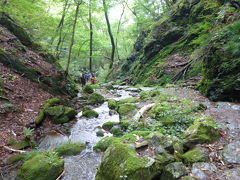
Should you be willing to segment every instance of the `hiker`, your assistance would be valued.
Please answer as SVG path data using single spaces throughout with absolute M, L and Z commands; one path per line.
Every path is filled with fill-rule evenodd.
M 93 74 L 92 72 L 91 75 L 91 79 L 90 80 L 91 84 L 95 84 L 97 81 L 94 75 Z
M 82 87 L 86 85 L 86 83 L 85 74 L 82 74 L 81 81 Z

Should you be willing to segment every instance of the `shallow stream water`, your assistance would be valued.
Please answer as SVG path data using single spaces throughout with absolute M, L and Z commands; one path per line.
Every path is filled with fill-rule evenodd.
M 50 150 L 55 148 L 69 141 L 74 142 L 82 142 L 87 144 L 87 148 L 77 155 L 65 157 L 65 172 L 64 176 L 61 180 L 94 180 L 97 172 L 97 166 L 100 165 L 102 156 L 101 154 L 95 152 L 93 149 L 97 142 L 101 140 L 103 137 L 97 137 L 96 133 L 101 127 L 104 123 L 109 121 L 114 122 L 119 122 L 119 114 L 109 115 L 109 110 L 107 102 L 98 107 L 93 109 L 99 113 L 99 118 L 88 118 L 82 117 L 82 111 L 77 116 L 77 120 L 76 124 L 72 127 L 71 131 L 70 136 L 57 135 L 55 136 L 49 135 L 44 138 L 41 142 L 39 146 L 41 150 Z M 121 89 L 116 90 L 117 97 L 113 98 L 117 100 L 124 99 L 132 96 L 132 92 Z M 105 133 L 104 137 L 112 136 L 110 133 Z

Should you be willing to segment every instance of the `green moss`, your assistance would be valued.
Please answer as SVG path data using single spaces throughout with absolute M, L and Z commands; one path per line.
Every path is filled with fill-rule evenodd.
M 187 175 L 187 170 L 185 166 L 182 162 L 174 162 L 172 163 L 171 163 L 166 166 L 165 167 L 162 175 L 161 176 L 161 180 L 176 180 L 185 175 Z
M 113 109 L 113 110 L 117 109 L 118 103 L 117 105 L 117 101 L 113 99 L 109 99 L 108 101 L 108 105 L 109 109 Z
M 120 124 L 121 129 L 126 130 L 127 130 L 130 125 L 131 125 L 130 121 L 126 120 L 122 120 Z
M 69 117 L 65 116 L 60 116 L 62 117 L 52 118 L 51 121 L 55 124 L 63 124 L 69 122 L 70 118 L 69 120 Z
M 111 128 L 110 132 L 115 136 L 122 136 L 123 134 L 123 130 L 122 132 L 120 128 Z
M 184 134 L 184 139 L 186 147 L 187 146 L 191 146 L 195 144 L 206 143 L 212 143 L 217 140 L 220 136 L 220 129 L 219 127 L 213 119 L 208 117 L 204 117 L 195 121 L 193 125 L 188 128 Z
M 10 157 L 8 160 L 9 163 L 16 163 L 17 162 L 25 159 L 25 155 L 23 152 L 22 154 L 18 154 Z
M 118 104 L 133 103 L 135 103 L 139 102 L 139 98 L 134 97 L 130 97 L 130 98 L 123 99 L 118 101 Z
M 57 118 L 64 114 L 64 110 L 65 110 L 63 106 L 61 105 L 57 105 L 59 106 L 48 107 L 50 108 L 45 109 L 45 113 L 50 116 L 54 116 L 54 118 Z
M 61 174 L 64 169 L 64 160 L 62 159 L 52 152 L 46 153 L 48 152 L 40 154 L 34 156 L 26 161 L 24 163 L 20 168 L 19 172 L 18 173 L 18 177 L 23 180 L 46 180 L 46 179 L 50 180 L 54 180 Z
M 156 163 L 159 165 L 161 166 L 159 167 L 163 167 L 170 163 L 174 162 L 175 160 L 174 156 L 166 152 L 163 153 L 158 155 L 157 155 L 155 159 L 156 159 Z
M 208 161 L 208 152 L 205 148 L 197 147 L 183 154 L 182 157 L 183 158 L 185 163 L 189 163 L 190 164 L 198 162 L 203 162 Z
M 15 143 L 16 144 L 13 144 L 14 149 L 15 149 L 19 150 L 24 149 L 31 146 L 31 145 L 30 141 L 29 141 L 25 139 L 21 140 L 20 141 Z
M 143 91 L 140 93 L 140 99 L 144 100 L 148 100 L 153 98 L 159 95 L 160 95 L 160 91 L 156 89 L 157 90 Z
M 94 93 L 94 90 L 91 85 L 85 85 L 83 89 L 83 93 L 84 92 L 88 94 L 90 94 Z
M 118 110 L 117 110 L 121 117 L 122 116 L 126 115 L 134 111 L 137 107 L 137 105 L 132 103 L 126 103 L 124 104 L 120 104 L 118 108 Z
M 107 122 L 103 124 L 102 127 L 103 129 L 107 131 L 111 130 L 113 126 L 117 124 L 116 122 Z
M 59 156 L 69 156 L 79 154 L 82 150 L 86 148 L 86 144 L 80 143 L 66 142 L 68 143 L 66 143 L 55 149 L 55 152 L 57 152 Z
M 94 105 L 96 104 L 100 104 L 104 103 L 104 97 L 101 95 L 97 93 L 93 93 L 89 98 L 89 102 Z
M 139 179 L 150 180 L 158 174 L 160 174 L 155 165 L 155 163 L 151 163 L 150 159 L 146 157 L 138 157 L 136 154 L 135 150 L 128 146 L 128 145 L 120 143 L 113 143 L 109 148 L 105 154 L 96 176 L 96 180 L 113 180 L 111 179 L 120 180 L 125 178 L 132 179 Z M 108 170 L 110 169 L 111 171 Z
M 36 120 L 35 119 L 35 123 L 37 126 L 41 125 L 45 118 L 45 113 L 43 109 L 41 109 L 38 114 L 38 116 Z
M 118 139 L 115 137 L 107 137 L 101 140 L 94 146 L 94 150 L 99 150 L 103 152 L 106 151 L 106 150 L 113 142 L 114 141 Z
M 72 108 L 69 107 L 65 107 L 64 115 L 68 117 L 69 119 L 73 119 L 77 114 L 76 110 Z
M 96 111 L 92 110 L 87 110 L 82 112 L 84 113 L 82 115 L 88 118 L 92 118 L 93 117 L 97 118 L 99 115 Z
M 104 131 L 100 130 L 96 132 L 96 135 L 100 137 L 103 137 L 104 135 Z
M 43 109 L 46 109 L 55 105 L 61 104 L 63 101 L 61 99 L 57 98 L 53 98 L 51 99 L 50 99 L 45 102 L 44 103 Z

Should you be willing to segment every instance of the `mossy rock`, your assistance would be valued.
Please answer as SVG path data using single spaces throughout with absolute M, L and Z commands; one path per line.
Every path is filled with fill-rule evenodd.
M 105 152 L 107 149 L 113 142 L 114 141 L 118 138 L 114 137 L 107 137 L 105 138 L 104 138 L 97 143 L 94 147 L 94 150 L 99 150 L 103 152 Z
M 126 131 L 131 124 L 130 121 L 126 120 L 122 120 L 120 123 L 120 125 L 121 129 L 125 131 L 125 129 Z
M 13 144 L 14 149 L 21 150 L 27 148 L 31 146 L 31 142 L 29 140 L 23 139 L 21 140 L 20 141 Z
M 118 124 L 115 122 L 107 122 L 103 124 L 102 127 L 104 130 L 108 131 L 112 129 L 114 125 Z
M 64 144 L 55 149 L 55 152 L 57 152 L 59 156 L 69 156 L 79 154 L 82 150 L 86 148 L 86 144 L 82 143 L 78 143 L 68 142 Z
M 108 105 L 109 109 L 113 109 L 113 110 L 117 109 L 118 105 L 117 101 L 113 99 L 109 99 L 108 101 Z
M 35 119 L 35 123 L 37 126 L 41 125 L 45 118 L 45 113 L 43 109 L 41 109 L 38 114 L 38 116 L 36 120 Z
M 89 118 L 93 118 L 93 117 L 97 118 L 99 116 L 98 112 L 97 112 L 93 110 L 85 110 L 87 111 L 83 111 L 82 115 L 85 117 Z
M 123 99 L 118 101 L 118 104 L 133 103 L 135 103 L 139 102 L 139 98 L 134 97 L 130 97 L 130 98 Z
M 24 162 L 22 166 L 20 168 L 18 173 L 18 177 L 23 180 L 46 180 L 46 179 L 50 180 L 54 180 L 59 177 L 59 175 L 63 172 L 64 168 L 64 160 L 52 152 L 48 152 L 50 153 L 41 153 L 37 155 L 36 155 Z
M 50 107 L 46 109 L 45 108 L 45 113 L 49 116 L 56 118 L 57 118 L 64 114 L 65 109 L 64 106 L 60 105 L 56 106 Z
M 99 137 L 103 137 L 104 135 L 104 131 L 100 130 L 96 132 L 96 135 Z
M 118 110 L 117 110 L 120 115 L 120 116 L 124 116 L 130 114 L 132 114 L 135 109 L 136 111 L 137 105 L 133 103 L 126 103 L 124 104 L 120 104 L 118 108 Z
M 97 93 L 93 93 L 89 98 L 89 102 L 94 105 L 97 104 L 103 104 L 104 102 L 104 98 L 101 94 Z
M 123 130 L 122 132 L 120 128 L 113 128 L 115 127 L 111 128 L 110 133 L 111 133 L 115 136 L 122 136 L 123 134 Z
M 44 103 L 43 109 L 46 109 L 55 105 L 62 104 L 63 102 L 63 100 L 59 98 L 53 98 L 51 99 L 50 99 L 45 102 Z
M 187 170 L 186 166 L 181 162 L 174 162 L 172 163 L 171 163 L 166 166 L 165 167 L 162 175 L 161 176 L 160 180 L 176 180 L 180 178 L 188 173 Z
M 77 111 L 74 109 L 70 107 L 65 107 L 64 115 L 68 117 L 69 119 L 73 119 L 77 114 Z
M 135 151 L 133 148 L 126 144 L 118 143 L 113 143 L 108 149 L 105 154 L 102 161 L 101 165 L 100 165 L 96 176 L 96 180 L 121 180 L 125 178 L 130 179 L 137 180 L 141 179 L 148 180 L 152 180 L 156 175 L 160 174 L 159 170 L 156 166 L 154 159 L 153 159 L 146 157 L 141 157 L 137 156 Z
M 182 157 L 185 163 L 190 164 L 198 162 L 204 162 L 208 161 L 209 157 L 208 155 L 208 151 L 204 148 L 200 147 L 197 147 L 195 148 L 191 150 L 190 150 L 182 155 Z
M 174 156 L 166 152 L 162 152 L 164 153 L 157 155 L 155 159 L 157 164 L 161 166 L 159 167 L 164 167 L 168 164 L 174 162 L 175 160 Z
M 92 86 L 90 85 L 85 85 L 83 88 L 83 92 L 89 94 L 90 94 L 94 93 L 94 90 Z
M 194 124 L 187 129 L 183 136 L 184 138 L 184 145 L 188 147 L 191 147 L 196 144 L 208 143 L 212 143 L 217 140 L 220 136 L 220 129 L 219 127 L 213 119 L 208 117 L 205 117 L 195 121 Z
M 64 116 L 59 117 L 55 118 L 52 118 L 51 121 L 55 124 L 62 124 L 66 123 L 70 121 L 69 117 L 68 117 L 64 115 Z

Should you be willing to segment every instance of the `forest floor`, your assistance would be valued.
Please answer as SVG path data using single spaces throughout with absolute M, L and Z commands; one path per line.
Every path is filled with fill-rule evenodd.
M 38 117 L 38 112 L 43 102 L 54 96 L 45 91 L 40 88 L 38 84 L 20 76 L 20 75 L 13 72 L 8 68 L 4 66 L 0 62 L 0 68 L 1 78 L 3 78 L 5 82 L 4 83 L 6 97 L 9 102 L 0 104 L 0 133 L 0 162 L 2 163 L 7 154 L 11 153 L 1 147 L 8 145 L 8 141 L 12 138 L 16 140 L 22 139 L 24 135 L 23 132 L 23 128 L 26 127 L 33 128 L 35 125 L 34 120 Z M 3 107 L 7 105 L 5 104 L 12 104 L 11 108 Z

